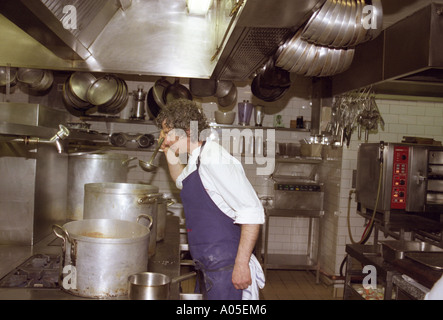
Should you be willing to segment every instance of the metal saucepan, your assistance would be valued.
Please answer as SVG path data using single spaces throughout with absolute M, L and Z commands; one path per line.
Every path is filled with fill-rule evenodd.
M 266 88 L 261 86 L 261 82 L 262 74 L 258 74 L 253 80 L 251 84 L 251 90 L 254 96 L 264 101 L 271 102 L 275 101 L 283 97 L 284 93 L 285 94 L 289 87 L 280 87 Z
M 160 138 L 159 142 L 158 140 L 158 145 L 154 152 L 153 153 L 149 161 L 150 162 L 144 162 L 146 161 L 139 160 L 139 164 L 140 166 L 144 171 L 151 172 L 155 171 L 157 168 L 158 167 L 154 165 L 153 162 L 164 140 L 164 138 Z
M 327 0 L 320 9 L 317 10 L 311 17 L 308 22 L 305 26 L 302 32 L 302 37 L 305 39 L 311 39 L 317 37 L 321 31 L 323 21 L 332 7 L 333 10 L 335 4 L 335 0 Z
M 237 101 L 237 87 L 233 84 L 228 94 L 222 97 L 220 97 L 216 100 L 218 100 L 218 104 L 222 107 L 227 107 L 231 105 Z
M 263 72 L 263 76 L 261 80 L 262 81 L 261 86 L 270 88 L 277 87 L 287 87 L 291 85 L 290 76 L 289 72 L 279 67 L 275 66 L 275 61 L 274 57 L 270 57 L 266 63 Z
M 215 97 L 220 98 L 227 96 L 234 85 L 232 81 L 226 80 L 218 80 L 216 86 L 216 88 Z
M 99 106 L 110 102 L 116 95 L 118 91 L 119 85 L 117 78 L 109 75 L 104 76 L 98 79 L 88 88 L 87 95 L 87 100 L 93 105 Z
M 338 29 L 337 35 L 336 36 L 332 42 L 330 46 L 335 47 L 340 47 L 342 43 L 345 43 L 346 39 L 346 37 L 350 35 L 353 31 L 353 27 L 351 23 L 351 17 L 353 13 L 356 9 L 356 3 L 351 0 L 347 0 L 343 3 L 346 7 L 344 15 L 342 19 L 340 28 L 336 28 L 336 30 Z
M 160 78 L 162 79 L 157 80 L 152 88 L 153 92 L 153 97 L 156 103 L 160 108 L 164 108 L 166 104 L 166 103 L 164 99 L 164 91 L 172 84 L 164 78 Z
M 180 78 L 176 78 L 175 82 L 166 88 L 166 89 L 163 94 L 163 98 L 166 103 L 167 103 L 174 100 L 182 98 L 184 99 L 193 100 L 193 98 L 191 92 L 184 86 L 180 84 L 179 79 Z
M 213 79 L 203 79 L 191 78 L 189 81 L 190 92 L 194 95 L 198 97 L 207 97 L 214 96 L 216 92 L 217 85 L 217 81 Z
M 80 99 L 84 101 L 87 101 L 87 92 L 89 88 L 97 79 L 95 76 L 90 73 L 84 72 L 74 72 L 69 78 L 69 82 L 68 82 L 71 93 Z
M 176 277 L 172 278 L 172 279 L 165 274 L 149 272 L 143 272 L 128 276 L 128 293 L 129 299 L 134 300 L 165 300 L 169 299 L 170 293 L 170 286 L 171 284 L 186 280 L 195 276 L 196 276 L 196 272 L 193 272 Z
M 40 83 L 43 78 L 44 72 L 44 70 L 38 69 L 23 68 L 19 68 L 17 74 L 17 80 L 22 83 L 31 86 L 35 86 Z
M 154 119 L 157 117 L 161 110 L 161 108 L 154 97 L 154 87 L 152 87 L 148 92 L 147 97 L 147 101 L 148 111 L 147 109 L 150 118 Z
M 29 88 L 35 91 L 39 92 L 43 92 L 49 89 L 52 85 L 54 80 L 53 73 L 51 70 L 44 70 L 43 75 L 43 77 L 39 83 L 34 86 L 30 86 Z
M 51 87 L 53 83 L 53 75 L 52 71 L 48 70 L 35 69 L 25 68 L 19 68 L 17 74 L 17 80 L 28 88 L 34 91 L 45 91 Z

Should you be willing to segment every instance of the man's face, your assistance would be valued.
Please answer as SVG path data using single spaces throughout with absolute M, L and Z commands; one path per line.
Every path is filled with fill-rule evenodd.
M 178 129 L 170 128 L 166 126 L 165 121 L 162 124 L 162 130 L 164 134 L 165 138 L 163 145 L 170 148 L 172 150 L 177 154 L 183 153 L 189 151 L 190 143 L 190 139 L 187 133 L 182 129 Z

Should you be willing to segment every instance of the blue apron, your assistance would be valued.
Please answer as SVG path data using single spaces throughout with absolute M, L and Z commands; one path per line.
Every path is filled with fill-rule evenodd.
M 222 212 L 210 197 L 204 187 L 199 174 L 200 155 L 197 162 L 197 169 L 183 180 L 183 187 L 180 193 L 184 209 L 188 240 L 191 255 L 197 268 L 204 279 L 199 279 L 201 288 L 206 292 L 201 292 L 207 300 L 242 300 L 242 291 L 235 288 L 232 283 L 232 273 L 240 239 L 240 234 L 241 230 L 239 225 L 234 224 L 232 219 Z

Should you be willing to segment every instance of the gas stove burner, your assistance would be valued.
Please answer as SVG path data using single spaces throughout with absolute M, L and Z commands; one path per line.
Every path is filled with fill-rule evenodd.
M 28 259 L 22 264 L 13 270 L 0 280 L 0 287 L 6 287 L 13 288 L 11 287 L 32 288 L 58 288 L 59 271 L 60 265 L 60 255 L 56 255 L 36 254 Z

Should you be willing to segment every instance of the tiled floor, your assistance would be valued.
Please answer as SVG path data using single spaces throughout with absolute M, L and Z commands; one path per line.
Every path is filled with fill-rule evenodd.
M 317 284 L 315 283 L 316 279 L 315 273 L 306 271 L 282 270 L 267 270 L 266 285 L 260 292 L 260 300 L 341 300 L 341 298 L 337 298 L 333 296 L 333 288 L 322 283 Z M 184 292 L 193 292 L 195 283 L 192 279 L 182 282 L 181 285 Z
M 341 298 L 337 298 L 333 296 L 333 286 L 327 286 L 321 282 L 316 285 L 316 277 L 313 272 L 293 270 L 267 270 L 266 285 L 260 292 L 260 299 L 263 300 L 341 300 Z

